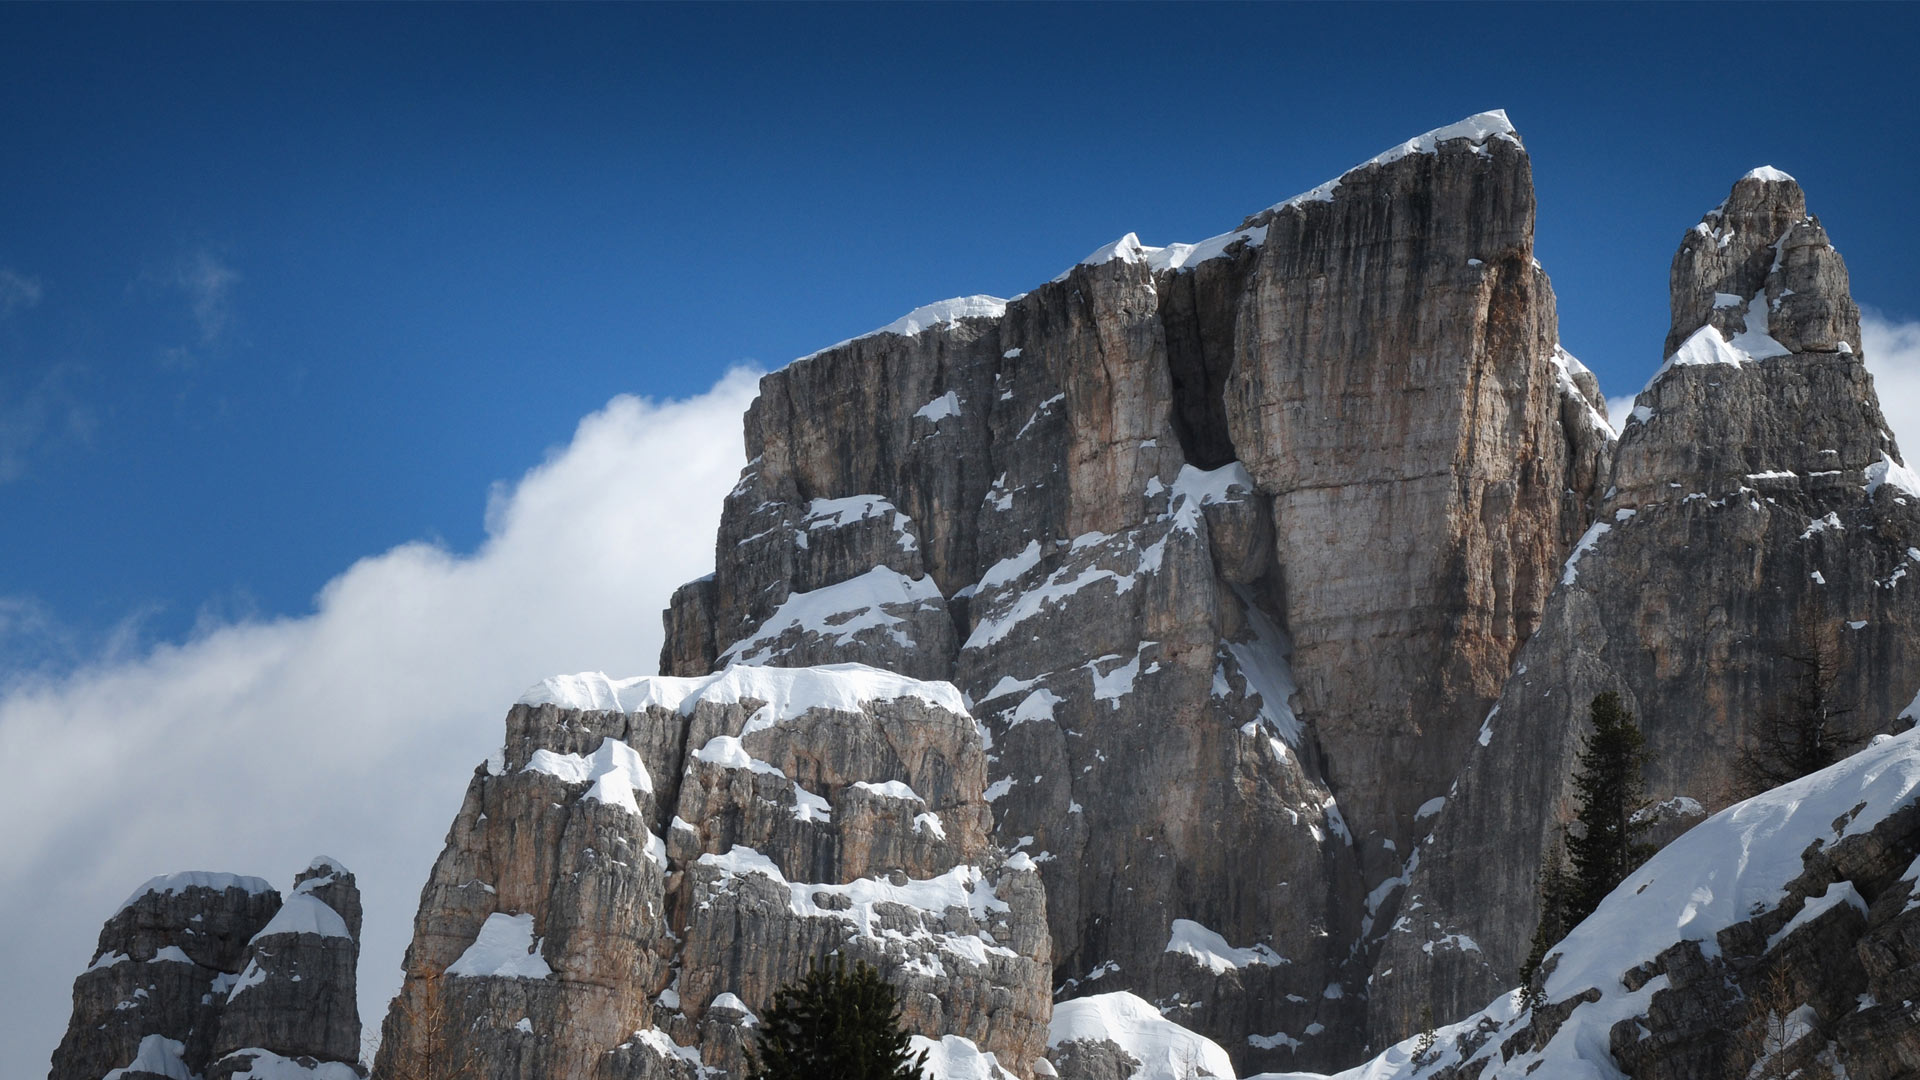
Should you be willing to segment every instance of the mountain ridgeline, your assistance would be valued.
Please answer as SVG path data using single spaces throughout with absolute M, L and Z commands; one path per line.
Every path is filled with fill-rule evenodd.
M 1128 234 L 1025 295 L 949 300 L 767 374 L 744 422 L 748 466 L 725 502 L 713 573 L 673 594 L 659 676 L 551 678 L 510 709 L 504 750 L 477 771 L 425 891 L 372 1074 L 384 1080 L 691 1080 L 748 1074 L 754 1029 L 780 987 L 835 952 L 879 969 L 934 1077 L 1150 1080 L 1367 1067 L 1369 1076 L 1588 1075 L 1737 1077 L 1769 1063 L 1875 1078 L 1920 1071 L 1919 746 L 1903 718 L 1920 705 L 1920 479 L 1903 466 L 1866 372 L 1845 267 L 1792 177 L 1759 168 L 1684 237 L 1674 261 L 1666 360 L 1616 439 L 1595 378 L 1559 345 L 1553 292 L 1535 254 L 1530 158 L 1503 112 L 1429 132 L 1200 244 L 1152 248 Z M 1546 958 L 1531 1013 L 1511 993 L 1530 942 L 1540 867 L 1576 810 L 1571 778 L 1593 698 L 1610 691 L 1637 717 L 1647 746 L 1645 832 L 1671 842 Z M 237 1007 L 98 1029 L 112 944 L 105 933 L 52 1080 L 175 1075 L 139 1063 L 165 1049 L 188 1075 L 244 1076 L 251 1047 L 276 1046 L 273 1078 L 347 1069 L 335 1045 L 227 1034 Z M 1815 700 L 1855 758 L 1745 802 L 1740 763 L 1788 704 Z M 193 976 L 240 1003 L 233 947 Z

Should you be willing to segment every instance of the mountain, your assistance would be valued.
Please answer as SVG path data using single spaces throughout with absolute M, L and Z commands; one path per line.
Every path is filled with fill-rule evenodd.
M 713 574 L 673 594 L 658 676 L 551 678 L 509 709 L 502 751 L 478 769 L 422 895 L 403 988 L 384 1021 L 375 1077 L 643 1080 L 746 1075 L 754 1028 L 779 986 L 833 952 L 871 962 L 900 992 L 902 1019 L 939 1076 L 1146 1080 L 1356 1067 L 1353 1076 L 1518 1075 L 1545 1061 L 1562 1075 L 1743 1076 L 1763 1056 L 1748 1029 L 1775 1023 L 1772 1064 L 1833 1062 L 1863 1077 L 1920 1067 L 1910 1032 L 1915 963 L 1916 743 L 1900 719 L 1920 686 L 1920 615 L 1906 567 L 1920 561 L 1920 480 L 1902 465 L 1865 371 L 1845 268 L 1791 177 L 1757 169 L 1682 239 L 1664 365 L 1616 440 L 1595 379 L 1559 343 L 1550 281 L 1534 257 L 1531 161 L 1504 112 L 1431 131 L 1201 243 L 1149 248 L 1129 233 L 1024 295 L 947 300 L 767 374 L 743 424 L 749 463 L 724 505 Z M 1535 923 L 1537 869 L 1574 814 L 1571 773 L 1594 695 L 1619 692 L 1648 738 L 1649 836 L 1672 843 L 1550 954 L 1528 1013 L 1511 993 Z M 350 1060 L 271 1029 L 185 984 L 117 1019 L 111 1042 L 88 1033 L 125 991 L 90 970 L 78 984 L 67 1077 L 219 1072 L 234 1053 L 273 1052 L 277 1076 L 311 1076 Z M 1772 726 L 1813 709 L 1845 761 L 1741 802 Z M 261 889 L 206 880 L 194 910 L 270 912 Z M 231 941 L 194 979 L 214 988 L 243 964 Z

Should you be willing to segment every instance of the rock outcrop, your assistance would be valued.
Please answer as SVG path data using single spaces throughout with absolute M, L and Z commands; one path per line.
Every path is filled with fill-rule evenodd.
M 752 1028 L 778 988 L 832 953 L 875 965 L 899 990 L 904 1024 L 943 1053 L 1027 1076 L 1045 1048 L 1049 976 L 1044 890 L 1028 856 L 1003 854 L 991 843 L 983 737 L 955 689 L 856 665 L 791 670 L 741 665 L 711 677 L 608 680 L 597 674 L 549 680 L 510 711 L 504 752 L 477 773 L 423 895 L 404 986 L 388 1016 L 375 1075 L 393 1080 L 464 1073 L 479 1078 L 603 1077 L 609 1080 L 743 1074 Z
M 1769 168 L 1741 178 L 1726 201 L 1686 234 L 1675 261 L 1668 361 L 1638 398 L 1620 439 L 1605 500 L 1561 574 L 1539 630 L 1527 643 L 1418 856 L 1375 974 L 1373 1028 L 1376 1046 L 1412 1031 L 1424 1004 L 1442 1018 L 1461 1015 L 1513 983 L 1535 919 L 1535 871 L 1572 811 L 1570 773 L 1594 695 L 1618 691 L 1648 737 L 1648 794 L 1692 822 L 1739 797 L 1741 755 L 1761 753 L 1769 719 L 1812 697 L 1853 747 L 1891 722 L 1909 702 L 1920 675 L 1920 480 L 1902 466 L 1860 357 L 1858 319 L 1843 265 L 1793 179 Z
M 1371 1080 L 1520 1080 L 1525 1077 L 1623 1075 L 1649 1080 L 1752 1080 L 1769 1076 L 1895 1080 L 1920 1071 L 1920 791 L 1920 730 L 1881 736 L 1850 758 L 1730 807 L 1691 830 L 1635 871 L 1548 954 L 1533 987 L 1541 1003 L 1523 1011 L 1515 991 L 1457 1022 L 1392 1046 L 1361 1070 Z
M 49 1080 L 140 1080 L 202 1075 L 220 1080 L 258 1075 L 314 1077 L 318 1080 L 357 1080 L 361 1036 L 355 994 L 361 910 L 353 876 L 331 859 L 320 858 L 298 876 L 286 903 L 264 879 L 194 871 L 153 878 L 138 889 L 104 925 L 93 961 L 75 982 L 73 1016 L 66 1036 L 55 1054 Z
M 737 661 L 792 666 L 851 660 L 958 684 L 990 731 L 995 835 L 1041 866 L 1059 997 L 1127 990 L 1222 1042 L 1245 1067 L 1292 1067 L 1350 1059 L 1364 1035 L 1368 894 L 1399 873 L 1423 804 L 1444 793 L 1596 501 L 1612 447 L 1593 379 L 1558 347 L 1551 289 L 1532 256 L 1533 195 L 1527 155 L 1503 114 L 1487 114 L 1416 139 L 1202 244 L 1147 249 L 1130 234 L 1020 298 L 951 300 L 769 374 L 745 424 L 749 465 L 724 507 L 715 576 L 680 589 L 667 616 L 666 671 L 695 677 Z

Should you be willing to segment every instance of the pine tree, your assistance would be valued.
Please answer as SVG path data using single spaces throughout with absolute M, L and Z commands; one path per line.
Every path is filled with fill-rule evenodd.
M 1539 884 L 1539 918 L 1531 942 L 1530 952 L 1523 965 L 1520 975 L 1523 1008 L 1531 1008 L 1540 1002 L 1533 986 L 1534 978 L 1549 949 L 1563 939 L 1575 922 L 1569 921 L 1577 886 L 1567 868 L 1561 844 L 1556 841 L 1541 872 Z
M 1573 783 L 1579 803 L 1575 828 L 1568 830 L 1566 843 L 1572 868 L 1573 887 L 1566 918 L 1568 928 L 1579 924 L 1652 850 L 1635 839 L 1642 827 L 1633 817 L 1645 804 L 1643 783 L 1644 739 L 1631 714 L 1622 707 L 1618 695 L 1610 691 L 1597 695 L 1590 706 L 1593 730 L 1579 751 Z
M 1645 804 L 1642 775 L 1645 757 L 1643 736 L 1613 691 L 1596 696 L 1591 704 L 1593 731 L 1579 750 L 1573 782 L 1578 803 L 1574 824 L 1563 832 L 1571 869 L 1563 859 L 1561 844 L 1555 843 L 1541 872 L 1539 884 L 1539 918 L 1521 974 L 1523 1009 L 1541 1003 L 1533 981 L 1549 950 L 1595 909 L 1603 898 L 1653 850 L 1635 839 L 1645 826 L 1633 819 Z
M 926 1054 L 911 1055 L 908 1035 L 900 1029 L 894 988 L 864 961 L 849 968 L 843 956 L 813 965 L 802 980 L 782 986 L 763 1020 L 751 1059 L 750 1080 L 921 1080 Z
M 1745 799 L 1829 766 L 1859 747 L 1863 740 L 1845 727 L 1844 718 L 1848 711 L 1835 703 L 1831 690 L 1838 675 L 1833 643 L 1804 630 L 1796 636 L 1795 649 L 1780 656 L 1793 670 L 1791 690 L 1775 705 L 1763 711 L 1750 728 L 1748 740 L 1740 749 L 1736 760 L 1736 794 Z

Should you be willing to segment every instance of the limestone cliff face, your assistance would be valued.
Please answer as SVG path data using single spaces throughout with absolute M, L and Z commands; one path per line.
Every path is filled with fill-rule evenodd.
M 227 1080 L 256 1074 L 346 1080 L 363 1075 L 357 1066 L 361 1030 L 354 996 L 361 912 L 354 876 L 333 860 L 320 858 L 298 876 L 286 902 L 261 878 L 195 871 L 158 877 L 141 886 L 104 925 L 92 964 L 74 983 L 74 1013 L 66 1036 L 54 1056 L 50 1080 L 95 1080 L 109 1074 L 134 1080 L 192 1075 Z
M 715 678 L 609 681 L 599 675 L 552 680 L 511 711 L 503 754 L 477 773 L 423 895 L 404 986 L 387 1018 L 376 1077 L 698 1077 L 715 1068 L 743 1076 L 753 1025 L 777 989 L 832 952 L 874 964 L 900 990 L 905 1026 L 935 1041 L 949 1036 L 1025 1076 L 1044 1049 L 1048 1001 L 1044 892 L 1027 856 L 1007 857 L 990 843 L 982 736 L 953 688 L 851 665 L 800 671 L 741 666 Z
M 1591 377 L 1557 347 L 1552 292 L 1532 257 L 1533 199 L 1528 158 L 1502 114 L 1489 114 L 1423 137 L 1201 245 L 1148 249 L 1129 235 L 1021 298 L 950 301 L 769 374 L 745 424 L 749 465 L 724 508 L 714 578 L 682 588 L 668 613 L 664 668 L 689 677 L 741 662 L 792 667 L 847 659 L 957 683 L 988 728 L 994 835 L 1041 866 L 1059 996 L 1130 990 L 1226 1045 L 1248 1070 L 1350 1061 L 1364 1036 L 1367 894 L 1399 871 L 1423 803 L 1443 793 L 1595 504 L 1613 446 Z
M 1560 576 L 1540 629 L 1526 645 L 1425 844 L 1376 973 L 1373 1016 L 1376 1042 L 1405 1034 L 1426 1002 L 1440 1015 L 1461 1015 L 1513 983 L 1534 920 L 1534 871 L 1571 810 L 1570 771 L 1596 693 L 1618 691 L 1648 736 L 1648 792 L 1691 822 L 1734 799 L 1741 750 L 1755 750 L 1762 723 L 1812 681 L 1856 741 L 1894 720 L 1920 682 L 1920 604 L 1911 575 L 1920 572 L 1920 481 L 1902 467 L 1860 358 L 1857 311 L 1848 295 L 1846 271 L 1793 180 L 1773 170 L 1759 170 L 1736 183 L 1728 200 L 1687 233 L 1675 259 L 1669 361 L 1639 397 L 1619 443 L 1607 499 Z

